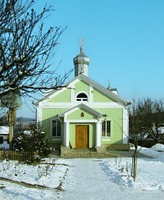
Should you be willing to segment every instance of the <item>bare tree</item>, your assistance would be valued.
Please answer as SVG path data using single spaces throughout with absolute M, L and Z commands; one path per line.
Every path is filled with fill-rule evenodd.
M 163 137 L 163 133 L 161 131 L 160 127 L 162 127 L 164 122 L 164 104 L 162 100 L 156 101 L 158 100 L 154 100 L 154 101 L 149 98 L 141 100 L 140 100 L 137 102 L 135 102 L 136 105 L 133 104 L 132 109 L 130 113 L 130 132 L 132 135 L 139 134 L 137 135 L 143 139 L 148 136 L 152 138 L 153 139 L 155 143 L 159 142 L 162 137 Z M 134 123 L 135 125 L 135 133 L 134 130 Z
M 32 96 L 32 94 L 38 91 L 43 92 L 43 90 L 52 88 L 55 89 L 62 85 L 69 74 L 69 72 L 62 76 L 61 76 L 56 73 L 56 69 L 51 70 L 50 60 L 54 55 L 54 49 L 58 43 L 58 39 L 65 29 L 60 28 L 62 27 L 51 27 L 46 31 L 44 24 L 44 19 L 48 17 L 50 13 L 54 11 L 52 7 L 45 5 L 45 6 L 39 15 L 33 8 L 34 2 L 33 0 L 1 0 L 0 3 L 0 71 L 0 99 L 2 100 L 7 99 L 8 95 L 16 94 L 21 96 L 26 95 Z M 12 97 L 15 99 L 15 96 Z
M 154 101 L 149 98 L 137 101 L 134 100 L 132 106 L 130 110 L 129 129 L 131 139 L 134 145 L 134 153 L 132 157 L 132 167 L 133 165 L 132 172 L 132 176 L 134 180 L 135 181 L 136 181 L 137 173 L 137 161 L 138 153 L 140 149 L 138 148 L 139 140 L 140 138 L 145 139 L 145 137 L 151 136 L 153 138 L 154 142 L 155 143 L 159 142 L 162 137 L 164 134 L 161 134 L 161 130 L 160 128 L 162 125 L 164 118 L 164 105 L 162 100 L 158 101 L 156 100 Z
M 65 80 L 70 74 L 71 70 L 63 75 L 58 75 L 56 71 L 57 67 L 52 69 L 50 62 L 54 55 L 54 50 L 57 44 L 59 38 L 65 29 L 58 27 L 50 27 L 46 30 L 44 23 L 45 19 L 54 11 L 51 6 L 45 6 L 39 14 L 34 9 L 34 0 L 1 0 L 0 3 L 0 71 L 0 107 L 4 107 L 8 109 L 7 115 L 8 117 L 8 123 L 10 128 L 9 141 L 12 141 L 13 131 L 13 125 L 15 122 L 16 110 L 20 102 L 18 99 L 23 96 L 33 97 L 35 92 L 44 92 L 44 90 L 55 89 L 62 86 Z
M 136 103 L 134 100 L 131 108 L 129 125 L 130 129 L 130 134 L 132 131 L 133 135 L 132 133 L 132 139 L 134 146 L 134 152 L 132 156 L 132 175 L 134 182 L 136 181 L 137 173 L 137 166 L 138 150 L 138 136 L 137 131 L 138 133 L 138 127 L 140 126 L 137 114 L 136 113 Z

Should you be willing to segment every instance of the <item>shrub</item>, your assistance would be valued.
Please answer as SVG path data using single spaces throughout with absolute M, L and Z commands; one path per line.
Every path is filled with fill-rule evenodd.
M 36 125 L 32 125 L 30 132 L 29 130 L 27 135 L 25 132 L 19 134 L 13 141 L 13 149 L 17 151 L 34 152 L 36 152 L 36 155 L 38 155 L 41 157 L 46 156 L 51 153 L 50 148 L 50 143 L 49 138 L 46 137 L 46 132 L 41 128 L 36 126 Z

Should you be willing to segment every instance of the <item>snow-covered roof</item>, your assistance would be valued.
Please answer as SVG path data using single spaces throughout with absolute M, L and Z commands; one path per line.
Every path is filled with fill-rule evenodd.
M 0 126 L 0 134 L 3 135 L 8 135 L 9 133 L 9 127 L 5 126 Z

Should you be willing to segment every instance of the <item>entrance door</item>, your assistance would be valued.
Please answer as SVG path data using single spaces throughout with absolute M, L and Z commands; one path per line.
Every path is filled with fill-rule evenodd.
M 87 125 L 76 125 L 76 148 L 79 149 L 85 149 L 89 147 L 89 126 Z

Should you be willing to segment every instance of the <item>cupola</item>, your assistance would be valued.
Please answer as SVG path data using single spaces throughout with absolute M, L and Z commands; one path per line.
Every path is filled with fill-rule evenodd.
M 80 52 L 73 60 L 75 68 L 74 71 L 75 69 L 75 77 L 81 74 L 86 75 L 84 76 L 88 76 L 88 72 L 89 58 L 85 55 L 83 51 L 83 46 L 81 41 L 80 48 Z

